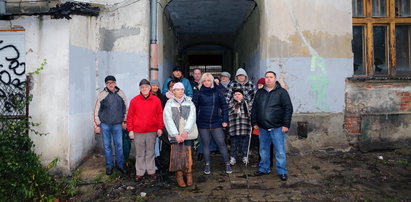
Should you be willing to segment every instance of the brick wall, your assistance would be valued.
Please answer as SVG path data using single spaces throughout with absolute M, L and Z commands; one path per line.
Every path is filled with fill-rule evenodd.
M 379 80 L 365 79 L 361 80 L 359 79 L 351 78 L 346 80 L 346 88 L 344 124 L 344 128 L 347 132 L 347 135 L 351 138 L 362 134 L 361 133 L 362 116 L 373 114 L 390 114 L 411 113 L 411 79 L 384 79 Z
M 405 111 L 405 112 L 410 110 L 411 103 L 411 99 L 410 92 L 397 92 L 396 94 L 399 98 L 400 96 L 400 103 L 401 101 L 400 107 L 400 111 Z

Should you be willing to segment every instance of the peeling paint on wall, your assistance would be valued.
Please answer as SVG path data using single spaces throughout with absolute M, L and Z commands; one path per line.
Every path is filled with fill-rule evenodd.
M 310 84 L 311 89 L 314 93 L 316 97 L 316 107 L 323 111 L 329 111 L 329 107 L 326 103 L 327 95 L 326 91 L 328 87 L 329 83 L 326 73 L 327 73 L 325 63 L 322 57 L 320 57 L 318 53 L 311 45 L 307 40 L 300 30 L 298 22 L 294 15 L 291 3 L 290 1 L 287 1 L 288 10 L 295 27 L 303 42 L 308 49 L 311 56 L 311 62 L 310 69 L 312 72 L 320 71 L 315 75 L 308 76 L 308 80 Z
M 123 26 L 121 29 L 112 30 L 103 28 L 100 28 L 101 37 L 100 46 L 101 50 L 108 51 L 112 51 L 116 41 L 120 39 L 121 38 L 140 34 L 140 28 L 128 28 Z

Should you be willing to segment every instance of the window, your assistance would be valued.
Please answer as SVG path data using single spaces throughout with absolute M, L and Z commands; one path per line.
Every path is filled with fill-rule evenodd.
M 207 72 L 212 74 L 214 78 L 215 77 L 219 77 L 222 71 L 222 66 L 220 65 L 191 65 L 193 66 L 189 66 L 190 73 L 190 77 L 193 76 L 193 70 L 196 68 L 200 68 L 202 72 L 203 73 Z
M 411 0 L 352 0 L 353 32 L 352 48 L 354 57 L 354 62 L 353 67 L 355 76 L 411 76 Z

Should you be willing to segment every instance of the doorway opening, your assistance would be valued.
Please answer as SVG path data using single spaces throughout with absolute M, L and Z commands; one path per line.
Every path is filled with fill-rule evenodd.
M 259 45 L 260 15 L 256 2 L 252 0 L 209 0 L 205 1 L 189 0 L 172 0 L 164 7 L 163 26 L 163 36 L 164 40 L 163 51 L 163 67 L 159 73 L 159 78 L 165 78 L 171 75 L 172 66 L 181 66 L 184 70 L 183 74 L 186 78 L 192 76 L 192 70 L 197 67 L 218 77 L 221 72 L 225 71 L 233 75 L 240 66 L 250 71 L 257 66 L 256 59 L 250 57 L 257 57 L 252 52 L 258 49 Z

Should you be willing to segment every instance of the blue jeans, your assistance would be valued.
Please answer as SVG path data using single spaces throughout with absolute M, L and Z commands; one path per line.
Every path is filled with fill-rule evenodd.
M 111 143 L 112 136 L 114 142 L 116 163 L 118 168 L 124 168 L 123 144 L 122 135 L 122 128 L 121 124 L 109 124 L 101 123 L 100 125 L 103 143 L 105 159 L 106 164 L 106 168 L 113 168 L 114 164 L 112 155 L 112 141 Z
M 161 152 L 160 145 L 161 145 L 160 142 L 161 140 L 157 137 L 156 136 L 155 145 L 155 157 L 159 157 L 160 155 L 160 150 Z
M 273 144 L 275 153 L 276 165 L 276 169 L 278 174 L 287 174 L 286 162 L 285 141 L 285 135 L 282 131 L 282 127 L 276 128 L 269 131 L 266 129 L 259 128 L 259 143 L 260 145 L 259 150 L 261 158 L 259 165 L 259 171 L 265 173 L 270 173 L 270 145 Z

